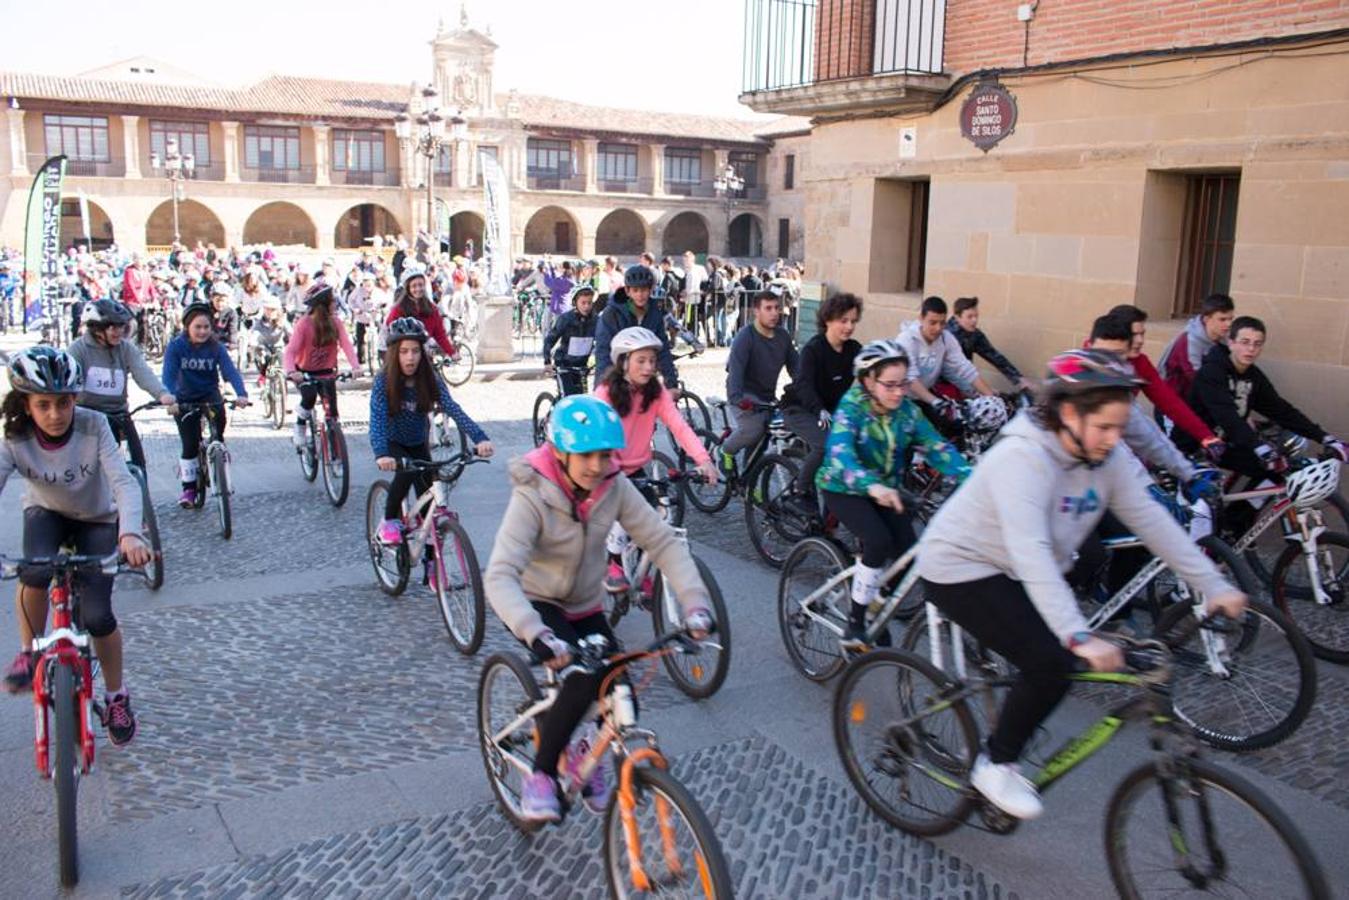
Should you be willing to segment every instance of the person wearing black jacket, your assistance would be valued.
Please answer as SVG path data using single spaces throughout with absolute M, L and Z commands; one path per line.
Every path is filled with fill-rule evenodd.
M 1033 386 L 1008 359 L 995 348 L 985 334 L 978 328 L 979 314 L 978 297 L 960 297 L 954 303 L 954 314 L 947 324 L 947 329 L 957 340 L 965 357 L 972 361 L 977 354 L 992 365 L 1019 390 L 1029 390 Z
M 593 312 L 595 289 L 588 284 L 579 284 L 570 293 L 571 308 L 556 318 L 543 343 L 542 352 L 546 376 L 553 376 L 556 367 L 572 369 L 585 369 L 592 353 L 596 328 L 596 318 Z M 581 394 L 587 391 L 586 377 L 583 372 L 561 372 L 559 378 L 563 395 Z M 554 357 L 555 346 L 558 352 Z
M 657 355 L 657 364 L 666 387 L 678 398 L 678 377 L 665 326 L 664 312 L 651 298 L 655 278 L 650 269 L 639 264 L 629 267 L 624 274 L 625 286 L 613 292 L 610 301 L 598 315 L 595 331 L 595 369 L 598 376 L 602 375 L 612 363 L 610 345 L 614 336 L 625 327 L 641 326 L 661 337 L 662 346 Z

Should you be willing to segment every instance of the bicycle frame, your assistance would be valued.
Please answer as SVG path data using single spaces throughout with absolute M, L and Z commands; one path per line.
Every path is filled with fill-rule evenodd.
M 918 547 L 916 543 L 884 570 L 880 577 L 881 584 L 889 583 L 900 571 L 908 569 L 902 579 L 890 593 L 867 627 L 866 636 L 868 643 L 874 643 L 895 615 L 902 600 L 912 589 L 919 577 L 916 566 L 912 565 L 916 558 Z M 832 632 L 841 639 L 845 632 L 843 628 L 812 608 L 814 603 L 854 576 L 860 564 L 860 556 L 852 565 L 840 571 L 798 602 L 802 613 L 822 627 Z M 934 659 L 934 663 L 941 669 L 941 663 Z
M 731 486 L 732 490 L 744 487 L 743 480 L 761 459 L 770 451 L 782 451 L 792 436 L 780 419 L 780 409 L 776 404 L 766 405 L 759 411 L 770 411 L 770 419 L 762 435 L 749 449 L 745 457 L 745 464 L 737 473 L 736 479 Z M 733 431 L 729 416 L 729 403 L 719 398 L 709 398 L 705 400 L 709 409 L 719 412 L 722 419 L 722 429 L 719 437 L 724 441 Z
M 93 713 L 93 681 L 90 637 L 74 626 L 71 602 L 73 573 L 67 572 L 60 576 L 54 576 L 48 591 L 53 623 L 46 635 L 34 638 L 31 649 L 37 656 L 33 679 L 35 715 L 35 762 L 41 778 L 51 779 L 54 775 L 46 710 L 49 704 L 46 688 L 46 679 L 50 665 L 71 665 L 77 675 L 79 706 L 79 738 L 82 774 L 88 774 L 94 762 L 95 745 L 91 724 Z

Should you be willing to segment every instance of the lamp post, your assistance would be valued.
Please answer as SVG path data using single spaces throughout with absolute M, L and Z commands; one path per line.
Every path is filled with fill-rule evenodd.
M 735 196 L 745 188 L 745 181 L 729 163 L 713 182 L 715 192 L 724 199 L 727 234 L 727 246 L 726 251 L 728 256 L 732 255 L 731 235 L 730 231 L 732 212 L 735 205 Z
M 159 153 L 151 152 L 151 168 L 157 175 L 162 169 L 171 184 L 173 211 L 173 223 L 174 243 L 180 243 L 179 216 L 178 203 L 185 198 L 184 181 L 195 176 L 195 158 L 193 154 L 180 155 L 178 139 L 170 135 L 166 140 L 164 157 L 161 161 Z
M 456 143 L 466 137 L 467 123 L 458 110 L 453 111 L 448 119 L 442 114 L 439 104 L 439 95 L 435 88 L 429 85 L 422 90 L 422 110 L 414 118 L 410 107 L 399 114 L 394 119 L 395 134 L 400 141 L 412 140 L 414 151 L 426 160 L 427 231 L 438 243 L 434 203 L 434 183 L 435 164 L 440 148 L 446 142 L 448 125 L 448 140 Z

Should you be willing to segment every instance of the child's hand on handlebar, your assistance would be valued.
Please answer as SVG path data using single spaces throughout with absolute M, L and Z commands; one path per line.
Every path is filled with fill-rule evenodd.
M 134 567 L 141 567 L 147 565 L 152 560 L 152 550 L 139 535 L 127 534 L 121 536 L 118 543 L 120 552 L 128 564 Z
M 1122 649 L 1117 645 L 1096 636 L 1091 636 L 1081 643 L 1069 648 L 1071 653 L 1087 662 L 1094 672 L 1105 672 L 1118 671 L 1124 667 L 1124 657 Z
M 397 467 L 397 462 L 395 458 L 388 456 L 377 457 L 376 464 L 381 471 L 394 471 Z
M 1239 618 L 1245 611 L 1248 605 L 1248 597 L 1240 591 L 1233 591 L 1223 594 L 1208 598 L 1205 605 L 1205 613 L 1209 616 L 1219 613 L 1230 619 Z
M 494 453 L 494 446 L 490 440 L 486 440 L 475 445 L 474 452 L 478 457 L 486 459 L 491 458 Z
M 545 631 L 533 640 L 531 648 L 536 656 L 550 669 L 558 671 L 570 664 L 571 660 L 570 645 L 558 638 L 550 631 Z
M 698 465 L 698 470 L 707 484 L 714 486 L 718 484 L 719 478 L 719 473 L 716 466 L 710 458 L 705 462 Z
M 904 513 L 904 505 L 899 491 L 894 488 L 881 484 L 873 484 L 868 489 L 868 495 L 878 506 L 887 507 L 899 513 Z

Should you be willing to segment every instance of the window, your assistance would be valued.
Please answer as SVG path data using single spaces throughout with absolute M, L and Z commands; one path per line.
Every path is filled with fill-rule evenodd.
M 298 170 L 300 166 L 300 134 L 298 128 L 274 126 L 245 126 L 245 167 L 266 170 Z
M 338 129 L 333 132 L 333 169 L 338 171 L 381 172 L 385 171 L 385 141 L 383 132 L 378 130 L 354 130 Z
M 633 145 L 608 143 L 599 143 L 598 148 L 598 158 L 597 177 L 600 182 L 636 182 L 638 174 L 637 146 Z
M 176 139 L 179 153 L 184 156 L 193 155 L 195 166 L 202 167 L 211 165 L 211 159 L 207 124 L 203 122 L 178 122 L 155 120 L 149 120 L 150 151 L 163 161 L 167 156 L 167 145 L 170 138 Z
M 448 144 L 442 144 L 438 147 L 435 165 L 435 172 L 439 174 L 451 175 L 452 169 L 453 147 Z
M 699 148 L 666 147 L 664 162 L 665 172 L 665 179 L 668 183 L 685 184 L 697 184 L 701 182 L 701 170 L 702 152 Z
M 874 184 L 874 192 L 868 287 L 870 291 L 887 293 L 920 292 L 924 284 L 930 184 L 925 180 L 877 179 Z
M 790 259 L 790 220 L 786 218 L 780 218 L 778 221 L 778 244 L 777 257 L 784 259 Z
M 527 138 L 527 172 L 529 176 L 560 179 L 570 177 L 573 169 L 571 142 L 570 141 Z
M 44 115 L 45 138 L 48 155 L 64 154 L 72 161 L 95 162 L 110 162 L 108 123 L 107 117 L 59 115 Z
M 795 154 L 787 154 L 784 158 L 784 182 L 783 186 L 785 190 L 794 190 L 795 161 Z
M 920 292 L 924 286 L 925 263 L 925 252 L 927 240 L 929 196 L 930 183 L 926 181 L 913 181 L 910 193 L 907 263 L 904 288 L 906 292 Z
M 738 176 L 743 179 L 746 188 L 757 187 L 757 181 L 759 154 L 752 151 L 730 151 L 728 159 L 728 163 L 735 171 Z
M 1174 311 L 1177 316 L 1188 316 L 1196 313 L 1202 300 L 1211 293 L 1228 293 L 1230 288 L 1240 176 L 1238 172 L 1217 174 L 1187 175 L 1184 223 L 1181 241 Z

